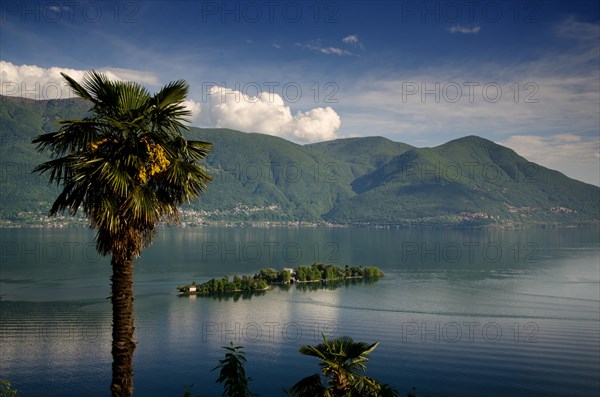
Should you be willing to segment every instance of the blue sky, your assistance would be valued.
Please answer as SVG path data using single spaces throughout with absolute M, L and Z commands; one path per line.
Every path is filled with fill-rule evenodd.
M 62 83 L 57 72 L 66 71 L 78 79 L 88 69 L 102 69 L 115 78 L 140 81 L 153 91 L 170 81 L 182 78 L 191 84 L 189 107 L 194 113 L 193 126 L 222 127 L 273 134 L 301 143 L 355 136 L 377 135 L 419 146 L 435 146 L 457 137 L 476 134 L 512 148 L 527 158 L 586 182 L 600 185 L 600 9 L 597 1 L 397 1 L 264 1 L 108 1 L 1 2 L 0 47 L 2 94 L 44 99 L 69 96 L 67 92 L 57 89 Z

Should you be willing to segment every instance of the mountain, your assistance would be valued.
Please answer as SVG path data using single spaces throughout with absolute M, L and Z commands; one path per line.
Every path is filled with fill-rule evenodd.
M 58 100 L 38 101 L 29 99 L 0 96 L 0 219 L 14 219 L 19 212 L 31 212 L 48 211 L 48 204 L 55 196 L 58 191 L 56 187 L 48 185 L 47 179 L 30 173 L 34 166 L 48 159 L 47 154 L 41 154 L 37 152 L 31 142 L 38 134 L 54 131 L 57 127 L 56 121 L 67 118 L 74 118 L 84 116 L 90 107 L 85 101 L 76 99 L 70 100 Z
M 274 136 L 223 129 L 193 129 L 185 134 L 190 139 L 204 140 L 213 143 L 213 150 L 206 161 L 209 174 L 213 176 L 213 181 L 209 186 L 208 192 L 194 207 L 199 209 L 230 210 L 240 204 L 257 208 L 277 206 L 277 210 L 257 211 L 250 219 L 317 221 L 341 200 L 355 195 L 350 185 L 354 177 L 349 164 L 305 147 Z
M 186 208 L 184 220 L 193 223 L 209 221 L 280 221 L 328 222 L 346 224 L 479 226 L 486 225 L 581 225 L 598 224 L 600 208 L 600 188 L 571 179 L 560 173 L 528 161 L 511 150 L 480 137 L 468 136 L 431 148 L 418 148 L 381 137 L 351 138 L 304 145 L 299 145 L 274 136 L 223 129 L 193 128 L 185 133 L 186 138 L 213 142 L 213 150 L 204 163 L 213 180 L 206 195 Z M 47 153 L 37 153 L 30 141 L 39 134 L 57 129 L 57 119 L 84 117 L 90 106 L 78 99 L 38 101 L 0 96 L 0 221 L 31 222 L 47 211 L 58 191 L 58 187 L 49 185 L 46 177 L 30 173 L 35 165 L 47 159 Z
M 383 165 L 397 156 L 413 148 L 412 146 L 403 143 L 395 142 L 383 137 L 365 137 L 363 138 L 350 138 L 310 144 L 305 146 L 314 151 L 350 164 L 352 172 L 355 178 L 370 172 Z
M 399 223 L 434 224 L 445 223 L 471 225 L 503 223 L 507 221 L 522 223 L 560 223 L 599 219 L 599 188 L 567 177 L 560 173 L 528 161 L 510 149 L 476 136 L 467 136 L 433 148 L 415 148 L 407 151 L 373 171 L 354 180 L 351 185 L 356 195 L 342 202 L 323 217 L 333 222 L 369 223 L 373 217 L 378 217 L 378 222 L 394 224 Z

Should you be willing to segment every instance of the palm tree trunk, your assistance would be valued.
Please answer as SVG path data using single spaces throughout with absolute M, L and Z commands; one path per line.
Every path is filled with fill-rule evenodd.
M 133 392 L 133 355 L 136 345 L 133 337 L 135 329 L 134 325 L 133 266 L 133 259 L 131 255 L 126 253 L 122 255 L 114 253 L 111 263 L 113 269 L 112 282 L 112 303 L 113 307 L 112 354 L 113 358 L 111 391 L 113 397 L 130 397 Z

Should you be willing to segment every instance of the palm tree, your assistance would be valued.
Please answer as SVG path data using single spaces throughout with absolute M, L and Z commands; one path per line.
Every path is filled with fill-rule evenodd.
M 61 74 L 75 93 L 92 104 L 90 115 L 80 120 L 62 120 L 59 131 L 40 135 L 33 140 L 40 152 L 50 150 L 52 159 L 37 166 L 33 171 L 40 173 L 49 172 L 49 180 L 63 187 L 50 210 L 51 215 L 66 211 L 74 215 L 82 208 L 90 223 L 90 227 L 98 230 L 95 238 L 97 250 L 103 255 L 111 254 L 112 276 L 111 298 L 113 309 L 112 353 L 113 357 L 111 390 L 113 396 L 131 396 L 133 389 L 133 354 L 136 344 L 134 334 L 133 260 L 155 237 L 157 223 L 163 220 L 176 221 L 178 216 L 178 206 L 198 197 L 203 193 L 210 178 L 197 163 L 207 155 L 212 146 L 206 142 L 186 140 L 181 133 L 188 113 L 183 104 L 189 88 L 184 80 L 172 82 L 153 95 L 140 85 L 132 82 L 111 81 L 102 73 L 89 71 L 80 84 L 65 74 Z
M 347 336 L 329 340 L 323 335 L 323 342 L 315 346 L 307 345 L 300 348 L 300 354 L 316 357 L 320 360 L 321 373 L 314 374 L 299 381 L 287 392 L 291 395 L 301 397 L 311 396 L 318 397 L 385 396 L 397 396 L 398 392 L 387 385 L 364 375 L 366 368 L 367 356 L 378 346 L 379 341 L 369 345 L 363 342 L 354 342 L 352 338 Z M 322 376 L 327 380 L 327 384 L 323 385 Z

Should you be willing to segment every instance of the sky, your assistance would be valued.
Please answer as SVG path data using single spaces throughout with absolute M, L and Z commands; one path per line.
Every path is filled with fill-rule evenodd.
M 1 1 L 0 8 L 0 94 L 38 99 L 72 98 L 59 72 L 65 72 L 80 81 L 87 69 L 101 70 L 113 79 L 137 81 L 153 92 L 173 80 L 184 79 L 191 85 L 187 106 L 193 113 L 191 125 L 202 127 L 222 127 L 274 135 L 302 144 L 348 137 L 379 136 L 421 147 L 431 147 L 468 135 L 478 135 L 508 147 L 532 161 L 585 182 L 600 185 L 600 6 L 598 1 L 507 0 L 481 1 L 140 1 Z

